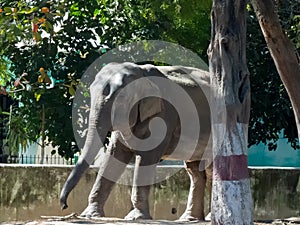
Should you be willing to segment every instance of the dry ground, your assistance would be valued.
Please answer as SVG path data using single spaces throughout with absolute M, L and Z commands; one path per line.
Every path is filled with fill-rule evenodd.
M 156 220 L 150 221 L 152 220 L 132 221 L 127 221 L 119 219 L 111 218 L 95 219 L 89 220 L 77 218 L 73 217 L 69 218 L 44 218 L 40 220 L 33 221 L 13 222 L 4 222 L 0 223 L 2 225 L 210 225 L 210 222 L 184 222 L 172 221 L 160 220 Z M 253 224 L 255 225 L 281 225 L 296 224 L 300 224 L 300 218 L 290 218 L 284 220 L 262 221 L 258 221 Z

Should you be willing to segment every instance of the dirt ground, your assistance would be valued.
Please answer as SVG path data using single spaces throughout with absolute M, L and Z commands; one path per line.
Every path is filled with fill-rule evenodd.
M 142 225 L 210 225 L 210 222 L 182 222 L 176 221 L 156 220 L 152 220 L 130 221 L 126 221 L 121 219 L 113 218 L 106 218 L 90 219 L 90 220 L 79 218 L 73 215 L 72 216 L 63 218 L 61 217 L 43 218 L 39 220 L 31 221 L 24 221 L 22 222 L 18 221 L 8 222 L 4 222 L 0 223 L 2 225 L 86 225 Z M 284 220 L 260 221 L 256 221 L 253 225 L 271 225 L 269 224 L 277 225 L 300 224 L 300 217 L 289 218 Z

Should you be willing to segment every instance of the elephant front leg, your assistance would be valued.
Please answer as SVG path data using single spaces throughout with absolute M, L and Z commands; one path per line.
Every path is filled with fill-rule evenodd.
M 92 189 L 89 195 L 88 204 L 87 208 L 82 212 L 81 216 L 89 218 L 94 217 L 105 217 L 104 210 L 104 206 L 110 194 L 115 183 L 119 178 L 124 171 L 127 165 L 131 159 L 134 154 L 126 149 L 122 148 L 121 144 L 119 143 L 111 143 L 103 154 L 100 155 L 101 163 L 97 177 Z M 111 139 L 113 140 L 114 136 L 113 133 Z
M 149 196 L 151 184 L 153 184 L 153 181 L 155 173 L 155 169 L 156 165 L 141 166 L 141 162 L 142 160 L 140 155 L 136 155 L 136 161 L 134 175 L 132 192 L 131 197 L 132 204 L 133 208 L 128 214 L 125 218 L 127 220 L 150 219 L 152 219 L 149 208 Z
M 150 191 L 150 185 L 146 185 L 148 186 L 134 186 L 132 190 L 132 195 L 131 199 L 133 207 L 133 209 L 129 212 L 125 218 L 125 220 L 131 220 L 148 219 L 152 219 L 151 214 L 150 216 L 149 204 L 148 200 Z
M 97 176 L 96 182 L 94 184 L 89 196 L 88 201 L 88 205 L 86 209 L 82 212 L 80 216 L 83 217 L 89 218 L 96 217 L 103 217 L 105 216 L 104 211 L 104 205 L 111 191 L 114 184 L 115 183 L 103 177 Z
M 199 171 L 199 165 L 200 161 L 196 161 L 192 162 L 186 162 L 186 169 L 190 178 L 190 188 L 189 193 L 186 210 L 180 218 L 179 220 L 183 221 L 204 220 L 204 193 L 205 189 L 206 179 L 205 171 Z

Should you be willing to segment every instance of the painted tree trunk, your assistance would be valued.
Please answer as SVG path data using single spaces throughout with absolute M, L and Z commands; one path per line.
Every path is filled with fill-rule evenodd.
M 277 70 L 290 98 L 294 112 L 297 127 L 298 131 L 298 136 L 300 139 L 300 93 L 299 89 L 300 85 L 300 59 L 296 49 L 285 33 L 283 31 L 280 24 L 278 16 L 276 12 L 273 0 L 250 0 L 253 6 L 261 28 L 268 47 L 270 51 L 272 57 L 275 63 Z
M 241 225 L 246 225 L 253 224 L 252 211 L 252 200 L 247 161 L 247 144 L 248 126 L 250 107 L 250 84 L 248 70 L 246 64 L 246 0 L 214 0 L 212 8 L 211 17 L 212 26 L 211 31 L 211 41 L 208 51 L 212 84 L 215 86 L 214 90 L 212 115 L 213 133 L 213 150 L 214 164 L 212 198 L 212 224 Z

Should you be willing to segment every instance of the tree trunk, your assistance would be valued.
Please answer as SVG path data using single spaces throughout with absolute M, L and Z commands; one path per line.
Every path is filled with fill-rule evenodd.
M 43 164 L 44 163 L 45 147 L 46 136 L 45 131 L 45 108 L 43 103 L 42 107 L 41 118 L 42 122 L 41 127 L 41 157 L 39 163 L 39 164 Z
M 270 51 L 272 57 L 275 63 L 277 70 L 290 98 L 291 102 L 294 112 L 298 132 L 298 136 L 300 139 L 300 93 L 299 89 L 300 85 L 300 61 L 299 56 L 296 49 L 285 33 L 283 31 L 280 24 L 278 16 L 276 12 L 273 0 L 250 0 L 253 6 L 261 28 L 268 47 Z
M 250 84 L 248 70 L 246 64 L 246 0 L 213 0 L 211 19 L 212 23 L 211 34 L 211 41 L 208 51 L 211 76 L 211 83 L 215 86 L 212 107 L 213 140 L 213 153 L 214 161 L 212 199 L 212 224 L 241 225 L 253 224 L 252 213 L 252 199 L 251 194 L 247 160 L 247 145 L 248 127 L 250 107 Z

